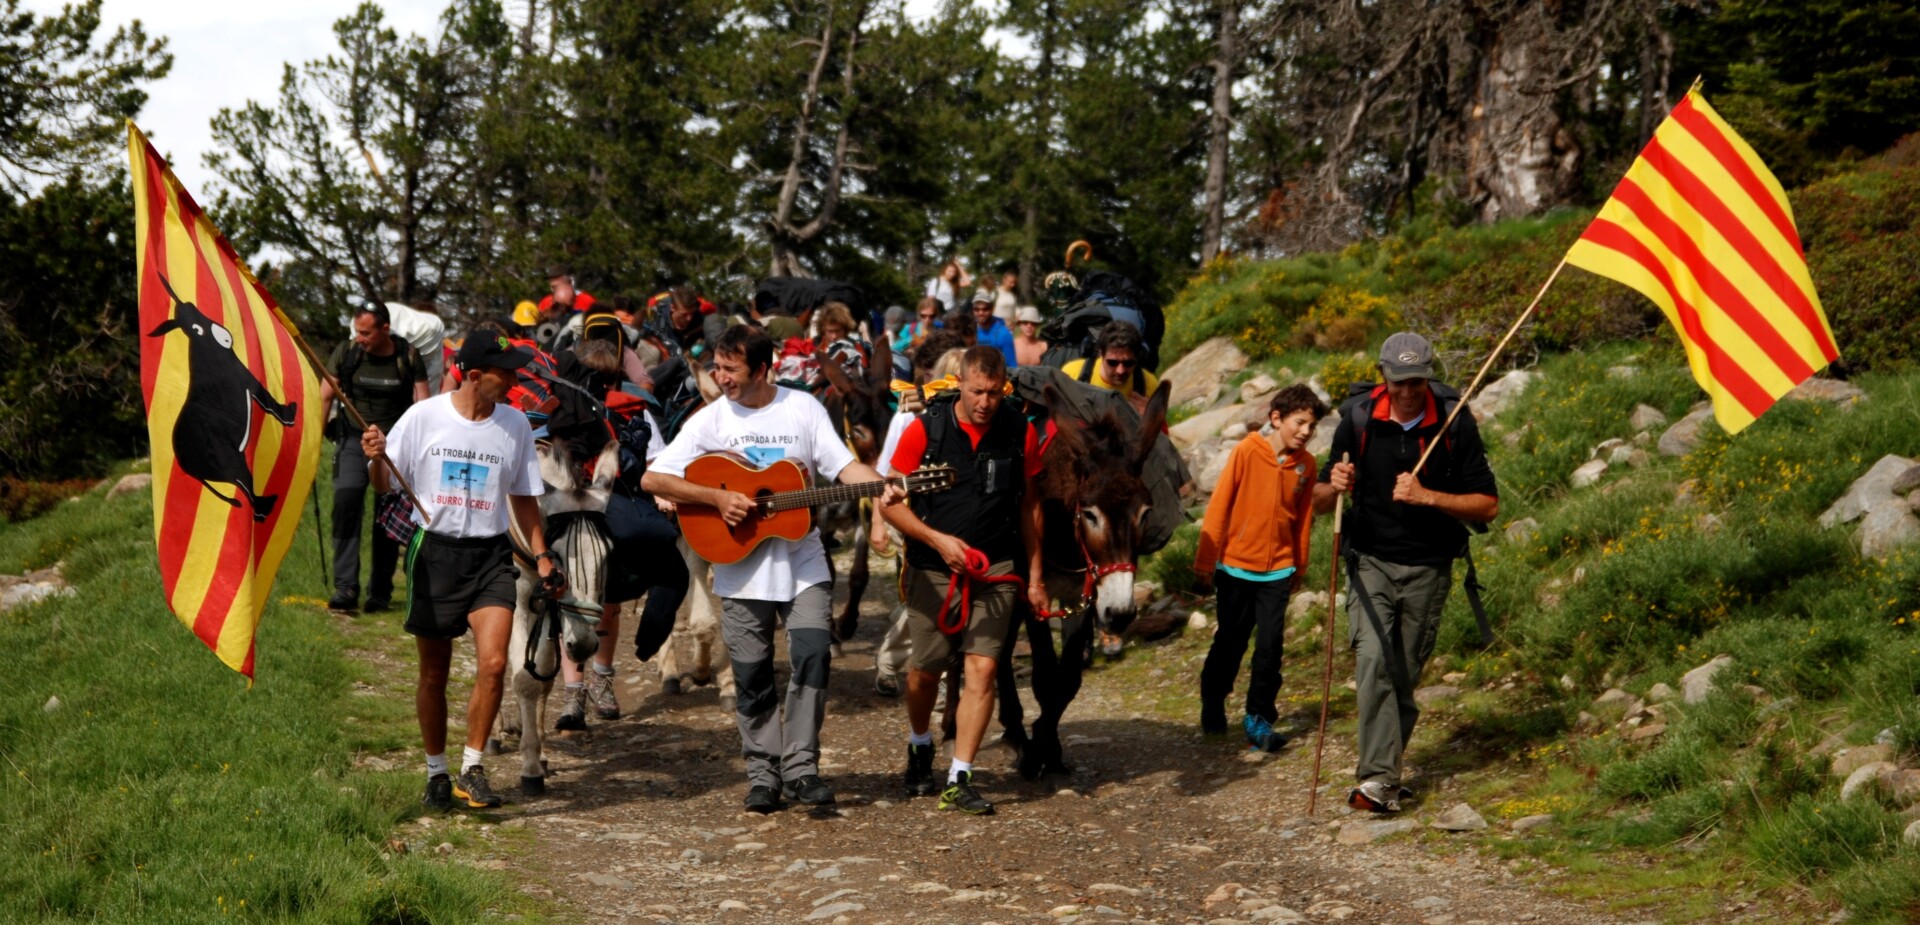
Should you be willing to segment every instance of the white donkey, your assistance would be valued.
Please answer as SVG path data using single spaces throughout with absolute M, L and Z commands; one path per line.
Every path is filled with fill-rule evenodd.
M 545 489 L 540 498 L 547 544 L 556 553 L 568 587 L 558 600 L 536 596 L 540 584 L 536 564 L 524 558 L 526 537 L 514 536 L 519 573 L 514 621 L 508 653 L 512 692 L 518 699 L 519 711 L 501 709 L 491 749 L 498 752 L 505 737 L 518 734 L 521 760 L 521 793 L 533 797 L 545 792 L 546 764 L 542 756 L 546 703 L 559 667 L 560 648 L 575 662 L 586 663 L 599 648 L 597 632 L 612 542 L 604 517 L 618 465 L 618 445 L 610 442 L 600 454 L 589 480 L 560 445 L 542 441 L 536 452 Z
M 690 576 L 688 593 L 671 636 L 662 648 L 660 666 L 663 694 L 674 695 L 684 693 L 688 684 L 703 685 L 718 682 L 721 705 L 730 711 L 736 706 L 737 698 L 733 670 L 720 629 L 720 600 L 712 589 L 711 564 L 696 555 L 682 538 L 677 544 Z M 682 647 L 692 650 L 691 670 L 682 668 Z

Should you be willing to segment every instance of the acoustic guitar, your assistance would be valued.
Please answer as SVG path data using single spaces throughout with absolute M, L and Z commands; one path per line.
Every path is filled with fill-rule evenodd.
M 763 468 L 754 468 L 735 453 L 710 453 L 694 459 L 687 467 L 684 478 L 700 486 L 738 492 L 754 500 L 753 510 L 739 523 L 729 527 L 716 507 L 698 504 L 682 504 L 677 508 L 681 531 L 691 550 L 713 564 L 729 564 L 739 561 L 768 539 L 800 540 L 812 529 L 812 506 L 881 495 L 888 485 L 901 485 L 911 494 L 944 490 L 955 484 L 955 474 L 949 466 L 923 466 L 912 474 L 876 482 L 811 487 L 807 470 L 794 460 L 778 460 Z

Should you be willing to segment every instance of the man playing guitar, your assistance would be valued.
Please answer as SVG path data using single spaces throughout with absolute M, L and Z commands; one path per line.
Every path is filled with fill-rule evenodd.
M 722 598 L 722 632 L 732 660 L 738 688 L 737 718 L 750 782 L 744 808 L 757 813 L 773 812 L 784 798 L 807 805 L 832 804 L 835 793 L 819 776 L 819 732 L 824 717 L 831 648 L 831 572 L 817 529 L 798 540 L 770 538 L 735 563 L 713 565 L 715 593 Z M 880 481 L 879 473 L 857 460 L 834 432 L 824 407 L 807 393 L 773 385 L 770 379 L 774 342 L 760 329 L 741 324 L 727 329 L 709 345 L 714 359 L 713 377 L 725 396 L 695 413 L 642 477 L 642 488 L 656 497 L 684 505 L 704 505 L 716 509 L 730 527 L 758 514 L 755 501 L 741 492 L 700 485 L 684 478 L 690 464 L 705 453 L 736 452 L 758 467 L 783 459 L 794 460 L 819 476 L 848 484 Z M 786 620 L 790 674 L 782 721 L 773 663 L 775 626 Z M 889 507 L 906 497 L 902 488 L 889 484 L 880 502 Z

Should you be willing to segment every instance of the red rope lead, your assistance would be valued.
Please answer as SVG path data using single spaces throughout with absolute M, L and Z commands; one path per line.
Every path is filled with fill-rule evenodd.
M 966 550 L 964 566 L 962 570 L 951 575 L 949 585 L 936 621 L 937 628 L 943 635 L 954 635 L 964 630 L 970 618 L 971 604 L 971 589 L 975 583 L 992 584 L 1021 584 L 1024 580 L 1017 574 L 994 576 L 988 574 L 992 564 L 983 552 L 970 547 Z M 956 590 L 960 593 L 960 607 L 957 616 L 950 618 L 951 606 Z

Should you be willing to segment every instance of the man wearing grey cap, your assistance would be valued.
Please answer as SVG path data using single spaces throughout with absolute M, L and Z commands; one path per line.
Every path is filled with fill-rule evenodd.
M 1340 408 L 1324 483 L 1316 487 L 1316 507 L 1330 507 L 1336 493 L 1352 490 L 1354 499 L 1343 536 L 1349 577 L 1348 614 L 1355 659 L 1358 736 L 1357 783 L 1347 799 L 1355 809 L 1394 813 L 1410 792 L 1402 789 L 1402 757 L 1420 713 L 1413 696 L 1425 664 L 1431 655 L 1452 579 L 1452 560 L 1465 555 L 1469 523 L 1486 524 L 1498 516 L 1497 488 L 1473 414 L 1464 408 L 1449 427 L 1444 423 L 1461 398 L 1457 390 L 1433 380 L 1433 349 L 1423 336 L 1403 331 L 1387 337 L 1379 357 L 1382 384 L 1359 385 Z M 1412 471 L 1427 446 L 1438 443 L 1420 473 Z

